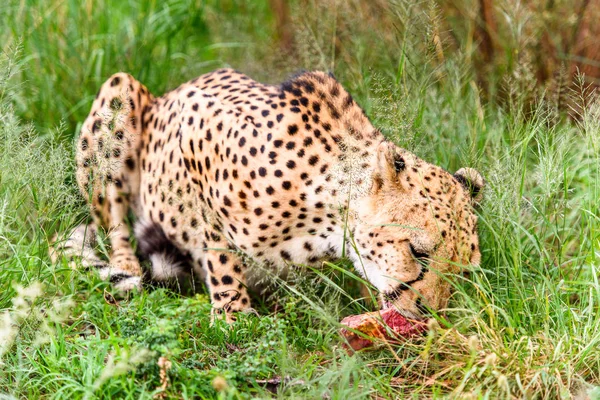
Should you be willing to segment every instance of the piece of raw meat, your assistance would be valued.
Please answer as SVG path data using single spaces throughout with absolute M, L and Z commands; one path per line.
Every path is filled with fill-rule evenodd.
M 386 327 L 381 324 L 385 323 L 397 336 L 406 338 L 419 335 L 428 330 L 425 322 L 408 319 L 398 312 L 393 306 L 379 311 L 349 316 L 343 319 L 340 323 L 351 329 L 343 328 L 340 331 L 341 335 L 346 339 L 350 347 L 354 350 L 358 350 L 372 345 L 374 343 L 368 337 L 376 339 L 395 339 L 390 336 Z M 361 332 L 365 337 L 349 329 Z

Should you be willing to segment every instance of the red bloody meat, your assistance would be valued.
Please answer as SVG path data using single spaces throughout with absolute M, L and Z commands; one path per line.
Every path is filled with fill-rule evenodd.
M 388 331 L 383 324 L 387 325 L 398 337 L 410 337 L 422 334 L 427 330 L 427 326 L 423 321 L 411 320 L 400 314 L 395 308 L 391 307 L 380 311 L 348 316 L 341 321 L 341 324 L 351 329 L 343 328 L 340 331 L 341 335 L 346 339 L 350 347 L 354 350 L 358 350 L 372 345 L 373 341 L 365 337 L 376 339 L 393 339 L 388 333 Z M 360 336 L 356 331 L 364 334 Z

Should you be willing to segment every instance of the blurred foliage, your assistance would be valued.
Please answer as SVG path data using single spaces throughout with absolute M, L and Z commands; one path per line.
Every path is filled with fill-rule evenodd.
M 127 71 L 146 84 L 152 92 L 159 94 L 201 74 L 221 66 L 230 65 L 258 79 L 274 83 L 301 69 L 321 69 L 333 71 L 356 94 L 365 98 L 372 79 L 380 72 L 399 78 L 398 71 L 433 75 L 424 85 L 450 85 L 456 72 L 471 75 L 487 101 L 498 101 L 507 97 L 514 86 L 530 89 L 528 102 L 541 92 L 564 109 L 571 78 L 579 68 L 588 72 L 588 83 L 598 79 L 593 68 L 600 60 L 593 58 L 594 16 L 598 9 L 591 0 L 549 0 L 545 3 L 498 0 L 407 1 L 403 0 L 256 0 L 194 0 L 108 1 L 6 0 L 0 7 L 1 37 L 4 49 L 20 44 L 24 56 L 20 61 L 20 73 L 15 79 L 23 84 L 16 87 L 14 99 L 18 115 L 34 122 L 38 128 L 50 128 L 64 119 L 73 135 L 86 113 L 94 95 L 104 80 L 116 71 Z M 284 11 L 283 16 L 273 12 L 278 3 Z M 409 75 L 402 79 L 415 79 Z

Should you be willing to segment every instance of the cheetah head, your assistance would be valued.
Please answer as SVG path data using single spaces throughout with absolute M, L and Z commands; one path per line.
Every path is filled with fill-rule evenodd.
M 473 208 L 481 199 L 484 180 L 478 172 L 470 168 L 462 168 L 453 175 L 439 167 L 428 163 L 389 142 L 383 142 L 378 146 L 370 193 L 361 199 L 356 210 L 357 219 L 354 232 L 356 247 L 354 263 L 357 269 L 381 292 L 385 306 L 394 306 L 408 317 L 418 318 L 427 315 L 429 310 L 438 310 L 446 307 L 450 294 L 449 274 L 456 274 L 465 265 L 478 265 L 481 259 L 477 230 L 477 218 Z

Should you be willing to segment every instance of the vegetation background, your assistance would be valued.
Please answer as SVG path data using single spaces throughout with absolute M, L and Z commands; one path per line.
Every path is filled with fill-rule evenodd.
M 275 397 L 341 399 L 368 398 L 600 398 L 600 103 L 594 91 L 600 77 L 599 0 L 290 0 L 147 0 L 4 0 L 0 6 L 0 361 L 0 398 L 230 398 Z M 73 141 L 101 83 L 115 71 L 128 71 L 157 95 L 210 70 L 229 65 L 257 79 L 275 84 L 301 69 L 332 70 L 386 135 L 398 144 L 451 171 L 466 165 L 478 168 L 486 177 L 485 201 L 479 210 L 483 260 L 468 276 L 455 278 L 455 294 L 445 316 L 423 339 L 379 346 L 378 350 L 349 355 L 342 349 L 338 321 L 345 315 L 374 308 L 369 299 L 358 299 L 357 283 L 344 262 L 329 264 L 292 284 L 275 283 L 275 295 L 258 306 L 260 316 L 245 316 L 231 329 L 221 324 L 209 325 L 209 304 L 206 294 L 184 295 L 166 288 L 150 289 L 127 299 L 114 298 L 110 286 L 92 274 L 51 263 L 47 254 L 49 236 L 86 220 L 87 212 L 74 184 Z

